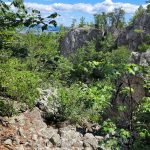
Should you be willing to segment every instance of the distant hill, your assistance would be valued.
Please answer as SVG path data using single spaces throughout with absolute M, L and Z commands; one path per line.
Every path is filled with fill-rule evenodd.
M 32 28 L 26 27 L 24 27 L 16 30 L 19 31 L 21 33 L 27 33 L 29 31 L 33 31 L 37 33 L 42 32 L 41 27 L 42 26 L 36 26 Z M 47 33 L 48 32 L 59 32 L 60 30 L 60 26 L 55 27 L 53 26 L 48 26 L 48 29 L 43 31 Z M 69 28 L 67 27 L 65 27 L 65 30 L 69 30 Z

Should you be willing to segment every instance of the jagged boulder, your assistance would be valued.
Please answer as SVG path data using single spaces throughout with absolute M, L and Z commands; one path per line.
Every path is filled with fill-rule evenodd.
M 136 52 L 132 52 L 131 54 L 131 58 L 130 59 L 132 63 L 139 64 L 143 66 L 149 66 L 150 64 L 150 49 L 148 50 L 147 51 L 142 53 Z
M 103 140 L 105 138 L 101 136 L 96 136 L 92 133 L 89 133 L 83 134 L 78 131 L 76 126 L 71 124 L 58 127 L 57 126 L 53 126 L 47 125 L 42 117 L 42 111 L 39 109 L 35 107 L 32 111 L 27 111 L 22 113 L 17 116 L 14 116 L 9 118 L 5 117 L 5 122 L 7 121 L 8 122 L 8 126 L 1 125 L 1 121 L 0 124 L 0 150 L 4 150 L 8 149 L 13 150 L 55 150 L 78 150 L 87 149 L 95 150 L 99 148 L 98 142 Z M 2 117 L 1 120 L 3 119 L 4 120 Z
M 86 43 L 91 40 L 99 38 L 103 36 L 103 32 L 101 30 L 95 29 L 90 29 L 80 28 L 76 28 L 71 30 L 66 34 L 64 38 L 61 42 L 60 46 L 61 52 L 62 55 L 67 56 L 72 53 L 74 53 L 77 49 L 81 47 Z
M 121 32 L 117 40 L 118 45 L 128 45 L 129 49 L 135 51 L 137 50 L 139 45 L 143 42 L 145 35 L 150 34 L 150 13 L 144 13 L 141 17 L 136 19 L 133 24 L 129 26 L 125 29 L 122 31 Z

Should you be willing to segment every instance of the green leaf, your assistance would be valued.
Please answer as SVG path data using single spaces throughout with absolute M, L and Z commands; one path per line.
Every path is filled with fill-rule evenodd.
M 40 11 L 36 10 L 32 10 L 32 13 L 35 13 L 40 14 Z
M 42 31 L 47 30 L 48 26 L 49 25 L 45 24 L 41 27 Z
M 56 13 L 54 13 L 47 17 L 48 18 L 56 18 L 57 16 L 61 16 L 59 14 L 55 12 Z
M 50 21 L 49 24 L 51 24 L 55 26 L 56 27 L 57 26 L 57 22 L 54 20 Z

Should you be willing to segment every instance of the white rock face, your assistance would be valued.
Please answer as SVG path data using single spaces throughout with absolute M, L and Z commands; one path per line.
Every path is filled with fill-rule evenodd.
M 118 45 L 128 45 L 129 49 L 135 51 L 133 50 L 137 50 L 138 46 L 142 43 L 143 40 L 145 35 L 150 33 L 150 13 L 146 13 L 144 14 L 139 18 L 134 21 L 133 25 L 129 26 L 124 30 L 123 30 L 119 36 L 117 41 Z
M 61 54 L 65 56 L 69 56 L 68 55 L 73 53 L 76 52 L 77 49 L 83 46 L 87 42 L 97 38 L 102 37 L 103 34 L 102 31 L 101 31 L 97 29 L 92 29 L 76 28 L 78 29 L 73 29 L 66 34 L 66 35 L 62 41 L 60 45 L 61 50 Z
M 150 64 L 150 50 L 146 50 L 148 51 L 142 53 L 136 52 L 132 52 L 131 55 L 130 61 L 133 63 L 142 65 L 143 66 L 149 66 Z
M 0 145 L 0 149 L 5 149 L 1 146 L 8 146 L 16 150 L 85 150 L 83 149 L 92 150 L 96 150 L 98 147 L 98 141 L 100 141 L 104 138 L 102 137 L 95 136 L 91 133 L 81 134 L 81 133 L 77 131 L 76 126 L 72 125 L 68 125 L 62 126 L 58 128 L 52 126 L 48 126 L 43 120 L 41 116 L 42 111 L 37 108 L 35 108 L 31 111 L 27 111 L 17 116 L 10 118 L 8 118 L 9 126 L 9 127 L 2 126 L 1 130 L 0 131 L 0 143 L 2 143 L 2 145 Z M 5 140 L 2 139 L 5 138 L 9 137 Z

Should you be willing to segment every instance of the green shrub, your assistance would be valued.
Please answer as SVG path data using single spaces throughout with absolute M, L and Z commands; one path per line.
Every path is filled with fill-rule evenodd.
M 58 88 L 57 95 L 50 97 L 50 101 L 57 104 L 53 106 L 58 106 L 56 114 L 60 115 L 61 116 L 66 119 L 68 119 L 74 122 L 79 122 L 81 123 L 83 119 L 84 119 L 95 122 L 99 121 L 100 117 L 100 115 L 99 113 L 103 111 L 103 109 L 107 108 L 110 104 L 110 100 L 112 89 L 112 85 L 109 83 L 105 81 L 101 83 L 95 83 L 91 85 L 84 84 L 80 82 L 81 83 L 75 83 L 73 84 L 69 87 L 63 87 L 61 86 Z
M 37 86 L 38 88 L 39 79 L 37 75 L 35 73 L 25 70 L 24 66 L 19 60 L 15 59 L 11 59 L 6 62 L 6 63 L 1 65 L 0 68 L 0 87 L 3 91 L 4 93 L 10 97 L 14 98 L 20 102 L 24 102 L 28 104 L 30 107 L 33 106 L 35 100 L 38 95 Z
M 130 53 L 125 47 L 121 47 L 116 50 L 112 50 L 112 52 L 104 51 L 97 52 L 94 47 L 94 45 L 93 43 L 89 43 L 89 45 L 81 49 L 79 49 L 73 59 L 74 70 L 72 76 L 75 78 L 81 79 L 83 81 L 91 80 L 92 79 L 96 80 L 99 79 L 103 79 L 107 76 L 111 76 L 110 75 L 115 77 L 116 72 L 118 72 L 122 73 L 124 71 L 124 67 L 126 63 L 127 64 L 129 60 Z
M 66 82 L 70 80 L 71 73 L 73 70 L 73 64 L 67 59 L 61 56 L 59 58 L 58 56 L 58 61 L 54 64 L 56 65 L 55 68 L 51 74 L 51 81 L 52 79 L 55 80 L 60 80 Z
M 141 43 L 138 47 L 138 51 L 141 52 L 146 52 L 149 48 L 150 50 L 150 34 L 147 34 L 144 38 L 142 44 Z
M 4 117 L 5 116 L 11 116 L 16 113 L 15 112 L 15 111 L 13 107 L 12 106 L 12 102 L 11 101 L 9 102 L 4 101 L 6 100 L 1 100 L 0 98 L 0 116 Z

